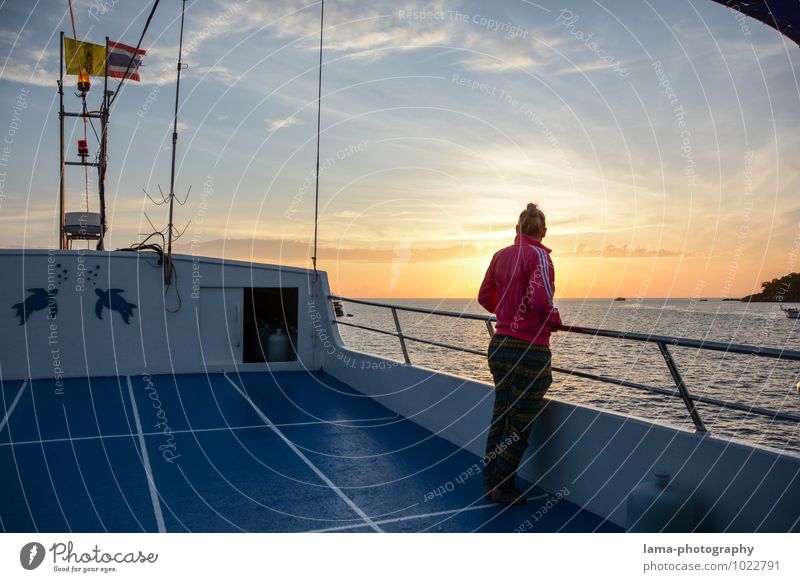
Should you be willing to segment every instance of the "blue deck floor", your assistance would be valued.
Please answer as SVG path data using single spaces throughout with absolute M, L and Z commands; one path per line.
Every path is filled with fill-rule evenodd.
M 618 531 L 617 527 L 563 500 L 536 523 L 532 517 L 549 498 L 542 490 L 530 487 L 528 504 L 510 509 L 491 504 L 485 499 L 480 475 L 456 479 L 480 460 L 322 373 L 285 372 L 276 374 L 145 376 L 65 380 L 61 394 L 53 381 L 3 382 L 0 412 L 0 528 L 6 532 L 303 531 L 386 532 L 557 531 Z

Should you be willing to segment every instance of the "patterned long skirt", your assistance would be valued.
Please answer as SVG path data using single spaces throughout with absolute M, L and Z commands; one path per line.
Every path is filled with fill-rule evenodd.
M 486 445 L 484 480 L 487 490 L 496 487 L 505 490 L 514 490 L 516 473 L 527 446 L 532 423 L 541 408 L 543 398 L 552 382 L 550 349 L 508 336 L 495 334 L 490 342 L 488 350 L 488 364 L 495 383 L 495 399 L 491 424 Z

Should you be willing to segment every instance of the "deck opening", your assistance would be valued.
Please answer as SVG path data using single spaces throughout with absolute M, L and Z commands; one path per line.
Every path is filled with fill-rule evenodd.
M 296 361 L 298 313 L 298 287 L 270 288 L 244 288 L 243 333 L 243 359 L 245 363 L 272 361 Z

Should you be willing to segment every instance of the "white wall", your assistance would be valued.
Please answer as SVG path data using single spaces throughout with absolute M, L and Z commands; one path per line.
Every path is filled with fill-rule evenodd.
M 267 369 L 265 364 L 241 364 L 242 296 L 244 287 L 297 287 L 299 310 L 298 333 L 300 362 L 272 364 L 272 369 L 319 368 L 319 358 L 314 349 L 311 319 L 307 312 L 310 283 L 308 270 L 177 255 L 173 257 L 177 279 L 166 295 L 162 272 L 153 253 L 26 250 L 0 250 L 0 268 L 4 281 L 0 288 L 0 373 L 3 379 L 49 378 L 151 373 L 214 371 L 235 367 L 248 370 Z M 24 326 L 20 324 L 12 305 L 25 301 L 31 288 L 49 289 L 56 289 L 57 314 L 51 318 L 47 309 L 32 313 Z M 105 290 L 123 289 L 122 298 L 136 305 L 127 325 L 119 313 L 103 308 L 100 320 L 94 312 L 99 298 L 95 289 Z M 177 312 L 171 313 L 178 305 L 177 290 L 183 303 Z M 198 321 L 201 310 L 210 318 L 202 322 Z M 200 348 L 207 345 L 209 353 L 206 358 Z

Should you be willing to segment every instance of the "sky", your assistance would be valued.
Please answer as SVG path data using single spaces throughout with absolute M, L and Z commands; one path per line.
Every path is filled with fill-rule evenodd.
M 759 290 L 761 282 L 800 270 L 799 47 L 772 29 L 708 0 L 444 1 L 420 2 L 329 0 L 325 3 L 318 266 L 328 272 L 333 292 L 360 297 L 474 297 L 493 252 L 512 243 L 517 216 L 530 200 L 546 213 L 558 297 L 738 297 Z M 180 199 L 192 187 L 185 205 L 176 207 L 176 226 L 186 228 L 176 252 L 310 267 L 314 209 L 320 3 L 290 0 L 191 0 L 187 1 L 179 117 L 176 192 Z M 67 0 L 0 2 L 0 180 L 0 246 L 47 247 L 57 244 L 59 31 L 72 35 Z M 128 246 L 166 223 L 166 210 L 149 199 L 168 187 L 181 1 L 162 0 L 141 46 L 147 50 L 138 82 L 126 82 L 112 108 L 109 137 L 107 249 Z M 73 1 L 77 38 L 102 44 L 105 39 L 136 45 L 151 4 L 127 0 Z M 78 168 L 68 171 L 67 211 L 85 208 L 85 176 Z M 83 123 L 67 122 L 67 151 L 73 160 Z M 67 76 L 66 109 L 76 111 L 75 77 Z M 88 209 L 97 210 L 96 177 L 90 176 Z M 87 100 L 95 108 L 103 93 L 97 78 Z

